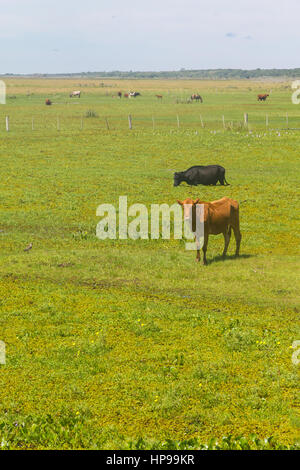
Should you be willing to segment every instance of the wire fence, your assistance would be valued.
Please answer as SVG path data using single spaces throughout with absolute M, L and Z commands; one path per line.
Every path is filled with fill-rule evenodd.
M 0 116 L 0 134 L 18 133 L 73 132 L 85 131 L 102 132 L 100 131 L 150 130 L 193 129 L 199 131 L 207 129 L 208 130 L 246 131 L 253 130 L 300 130 L 300 116 L 290 115 L 288 113 L 278 114 L 252 115 L 248 113 L 244 113 L 239 119 L 226 118 L 226 115 L 214 116 L 201 114 L 197 115 L 182 115 L 177 114 L 164 116 L 158 116 L 154 115 L 148 116 L 133 115 L 131 114 L 123 116 L 73 115 L 75 116 L 35 114 L 28 116 L 20 116 L 15 114 L 12 116 Z

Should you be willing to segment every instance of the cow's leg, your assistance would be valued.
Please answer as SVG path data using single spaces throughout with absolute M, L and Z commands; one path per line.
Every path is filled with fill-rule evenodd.
M 224 241 L 224 249 L 222 255 L 222 256 L 224 259 L 227 253 L 228 247 L 230 241 L 231 235 L 231 227 L 229 227 L 224 233 L 223 231 Z
M 206 253 L 207 249 L 208 241 L 208 234 L 205 234 L 204 237 L 204 243 L 202 248 L 203 252 L 203 264 L 206 265 L 207 265 Z
M 236 242 L 236 249 L 235 256 L 239 256 L 240 245 L 242 236 L 240 231 L 239 228 L 240 227 L 235 227 L 233 228 Z
M 196 262 L 200 262 L 200 246 L 199 241 L 195 236 L 195 240 L 197 251 L 196 258 Z
M 219 173 L 219 177 L 218 179 L 221 185 L 225 185 L 225 182 L 223 181 L 227 181 L 225 179 L 225 171 L 224 169 L 220 169 Z

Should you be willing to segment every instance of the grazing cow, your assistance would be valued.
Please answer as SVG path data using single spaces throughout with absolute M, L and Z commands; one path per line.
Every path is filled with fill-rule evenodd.
M 198 94 L 193 94 L 190 99 L 192 100 L 201 101 L 202 104 L 203 102 L 203 101 L 202 97 Z
M 221 185 L 229 185 L 225 177 L 225 168 L 219 165 L 210 165 L 206 166 L 194 166 L 185 171 L 181 172 L 174 172 L 174 186 L 178 186 L 181 182 L 185 181 L 189 185 L 196 185 L 200 184 L 205 185 L 216 185 L 219 180 Z
M 122 92 L 120 90 L 118 93 L 118 97 L 121 98 L 122 96 Z
M 74 92 L 70 93 L 70 98 L 75 97 L 76 97 L 80 98 L 81 94 L 81 91 L 72 91 Z
M 257 100 L 260 101 L 266 101 L 267 97 L 269 97 L 269 94 L 260 94 L 257 96 Z
M 128 93 L 124 93 L 124 98 L 128 98 L 129 96 L 129 94 Z
M 241 240 L 241 234 L 239 224 L 239 203 L 236 201 L 227 197 L 223 197 L 222 199 L 211 202 L 200 201 L 199 198 L 194 201 L 189 198 L 183 201 L 176 201 L 183 207 L 184 213 L 184 219 L 188 222 L 195 237 L 197 249 L 196 261 L 200 262 L 200 253 L 199 232 L 197 236 L 197 227 L 200 221 L 204 224 L 204 240 L 202 249 L 203 251 L 203 264 L 207 266 L 206 254 L 209 234 L 216 235 L 223 233 L 224 239 L 224 248 L 222 256 L 225 258 L 230 240 L 231 234 L 231 229 L 233 229 L 236 242 L 236 247 L 235 256 L 239 256 L 239 252 Z M 198 221 L 196 225 L 196 217 L 200 217 L 197 208 L 197 204 L 204 204 L 204 210 L 203 219 Z
M 155 95 L 158 99 L 162 99 L 164 97 L 161 95 Z
M 50 99 L 46 99 L 45 102 L 46 105 L 52 105 L 52 101 Z
M 129 95 L 130 99 L 132 97 L 136 98 L 135 97 L 142 95 L 138 92 L 130 92 Z

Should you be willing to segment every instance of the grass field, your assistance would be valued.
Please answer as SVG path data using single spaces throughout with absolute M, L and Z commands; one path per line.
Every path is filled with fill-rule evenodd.
M 0 105 L 0 339 L 6 343 L 6 365 L 0 365 L 0 447 L 5 448 L 170 448 L 182 445 L 196 448 L 222 436 L 242 436 L 251 441 L 253 433 L 261 440 L 272 436 L 279 446 L 299 445 L 299 365 L 292 364 L 293 342 L 299 339 L 299 237 L 298 182 L 300 143 L 300 131 L 287 129 L 286 112 L 289 118 L 289 128 L 300 128 L 300 107 L 292 104 L 290 84 L 281 82 L 224 82 L 7 79 L 7 105 Z M 173 203 L 188 196 L 212 201 L 227 195 L 239 201 L 242 238 L 240 259 L 234 259 L 234 238 L 230 242 L 227 260 L 221 261 L 223 236 L 209 237 L 207 268 L 194 262 L 195 254 L 186 250 L 182 240 L 100 240 L 96 238 L 97 208 L 102 203 L 118 204 L 119 195 L 127 195 L 129 204 Z M 173 173 L 196 164 L 219 164 L 225 167 L 229 186 L 173 187 Z M 143 96 L 131 100 L 111 98 L 119 91 L 139 90 Z M 204 97 L 204 104 L 183 102 L 195 91 Z M 256 94 L 271 91 L 269 101 L 257 103 Z M 68 92 L 82 89 L 82 98 L 69 99 Z M 242 126 L 244 112 L 249 114 L 249 130 Z M 10 116 L 10 133 L 5 131 L 5 115 Z M 133 130 L 128 130 L 128 114 L 132 114 Z M 94 111 L 98 117 L 84 117 L 88 110 Z M 23 250 L 31 241 L 34 247 L 28 253 Z M 163 102 L 158 102 L 154 94 L 164 94 Z M 54 104 L 45 107 L 45 98 L 50 98 Z M 111 128 L 106 129 L 105 116 Z M 201 126 L 200 113 L 206 127 Z M 266 113 L 270 124 L 266 129 Z

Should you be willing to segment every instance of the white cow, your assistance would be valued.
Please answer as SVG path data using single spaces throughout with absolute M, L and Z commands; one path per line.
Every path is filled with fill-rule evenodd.
M 129 98 L 134 97 L 135 99 L 136 96 L 140 96 L 140 93 L 138 92 L 129 92 Z
M 70 97 L 79 97 L 80 99 L 81 91 L 73 91 L 70 95 Z

